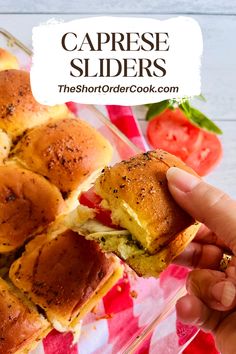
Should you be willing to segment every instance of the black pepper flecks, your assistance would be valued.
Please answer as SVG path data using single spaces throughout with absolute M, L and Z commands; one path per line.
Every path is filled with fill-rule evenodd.
M 8 202 L 15 201 L 17 198 L 16 194 L 12 191 L 11 191 L 9 195 L 5 198 L 5 201 Z
M 13 115 L 15 110 L 15 108 L 13 104 L 10 104 L 6 106 L 6 115 Z

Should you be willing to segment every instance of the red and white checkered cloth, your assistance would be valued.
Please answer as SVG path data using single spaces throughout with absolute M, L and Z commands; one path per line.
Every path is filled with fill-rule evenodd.
M 110 291 L 99 304 L 95 311 L 87 316 L 83 322 L 82 330 L 79 344 L 72 346 L 72 336 L 70 333 L 62 334 L 54 330 L 42 341 L 34 352 L 34 354 L 114 354 L 122 353 L 126 344 L 132 338 L 140 335 L 150 322 L 152 316 L 158 313 L 168 301 L 173 294 L 184 284 L 187 272 L 185 268 L 171 265 L 161 276 L 159 280 L 152 278 L 144 280 L 140 278 L 138 280 L 126 275 Z M 175 312 L 172 312 L 166 320 L 162 321 L 136 352 L 136 354 L 152 354 L 157 353 L 176 354 L 181 351 L 181 347 L 191 338 L 196 334 L 197 330 L 195 327 L 185 326 L 178 322 L 176 318 Z M 146 150 L 147 146 L 137 122 L 133 115 L 130 107 L 112 106 L 108 106 L 107 109 L 110 119 L 127 137 L 142 150 Z M 188 351 L 188 354 L 196 353 L 202 354 L 206 352 L 198 346 L 192 351 Z M 77 113 L 78 105 L 70 103 L 70 109 Z M 208 345 L 207 350 L 208 354 L 215 354 L 213 347 Z

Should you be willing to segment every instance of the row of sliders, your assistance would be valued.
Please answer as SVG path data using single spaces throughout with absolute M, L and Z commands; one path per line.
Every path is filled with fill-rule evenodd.
M 31 91 L 29 73 L 19 69 L 17 59 L 2 48 L 0 54 L 0 267 L 0 354 L 28 353 L 53 327 L 62 332 L 70 331 L 74 332 L 74 341 L 78 340 L 81 322 L 84 317 L 122 276 L 123 268 L 116 256 L 104 254 L 95 242 L 88 240 L 61 224 L 60 220 L 78 205 L 78 196 L 82 188 L 88 188 L 104 166 L 110 162 L 112 155 L 112 148 L 109 142 L 91 126 L 73 115 L 68 109 L 66 105 L 44 106 L 35 101 Z

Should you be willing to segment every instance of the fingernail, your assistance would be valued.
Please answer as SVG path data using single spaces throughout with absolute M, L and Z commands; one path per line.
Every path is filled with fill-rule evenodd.
M 220 282 L 214 285 L 212 289 L 212 294 L 215 299 L 220 302 L 223 306 L 228 307 L 232 305 L 234 301 L 236 294 L 236 290 L 234 284 L 228 281 L 222 281 L 224 282 Z
M 189 173 L 183 170 L 176 167 L 173 167 L 169 168 L 166 175 L 167 175 L 167 179 L 169 183 L 170 184 L 176 188 L 183 192 L 188 192 L 192 190 L 193 188 L 199 184 L 201 180 L 200 178 Z

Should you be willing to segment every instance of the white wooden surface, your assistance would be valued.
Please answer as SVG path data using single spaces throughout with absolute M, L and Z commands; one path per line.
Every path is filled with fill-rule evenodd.
M 175 14 L 191 14 L 200 24 L 203 32 L 204 46 L 204 52 L 202 60 L 202 91 L 207 99 L 207 103 L 196 102 L 197 106 L 217 122 L 224 132 L 222 139 L 224 150 L 224 158 L 218 168 L 207 178 L 210 182 L 223 189 L 236 199 L 236 71 L 235 67 L 236 59 L 236 46 L 235 42 L 236 28 L 236 0 L 230 1 L 210 0 L 206 1 L 198 0 L 193 1 L 155 0 L 132 0 L 128 1 L 114 0 L 88 0 L 81 1 L 73 0 L 69 2 L 64 0 L 57 0 L 56 5 L 53 1 L 43 0 L 36 2 L 9 0 L 0 0 L 0 26 L 11 32 L 30 47 L 31 41 L 31 33 L 32 27 L 52 18 L 64 19 L 65 21 L 93 14 L 124 14 L 154 17 L 161 19 L 168 18 Z M 144 110 L 136 109 L 142 128 L 145 134 Z M 39 12 L 42 14 L 12 14 L 18 12 L 28 13 Z M 73 13 L 66 16 L 65 12 Z
M 159 13 L 204 13 L 231 14 L 236 13 L 236 0 L 163 0 L 72 0 L 68 1 L 64 0 L 42 0 L 38 1 L 26 0 L 0 0 L 1 8 L 1 12 L 18 13 L 26 12 L 31 13 L 97 13 L 101 14 L 108 13 Z

